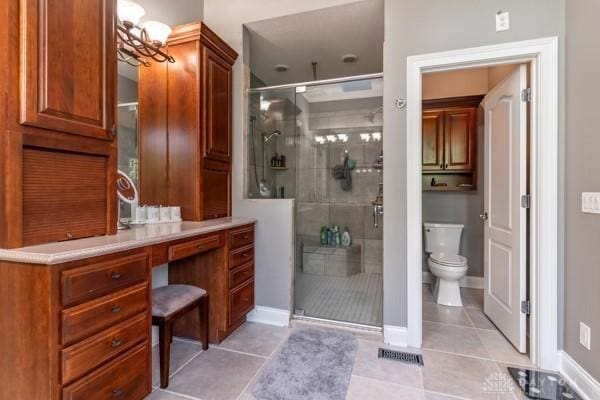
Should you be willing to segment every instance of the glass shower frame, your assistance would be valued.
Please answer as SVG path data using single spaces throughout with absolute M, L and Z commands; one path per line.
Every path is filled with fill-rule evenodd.
M 321 253 L 331 252 L 333 257 L 345 257 L 349 264 L 360 259 L 360 273 L 365 274 L 365 243 L 378 243 L 380 265 L 379 278 L 366 283 L 370 288 L 377 287 L 377 295 L 382 296 L 383 227 L 379 226 L 376 239 L 371 229 L 368 235 L 362 229 L 373 221 L 376 200 L 382 205 L 382 191 L 383 169 L 374 167 L 382 152 L 383 115 L 382 92 L 378 104 L 373 104 L 348 119 L 359 117 L 369 119 L 371 123 L 376 117 L 377 123 L 352 126 L 316 127 L 315 121 L 310 121 L 312 115 L 302 104 L 305 95 L 334 85 L 361 86 L 361 82 L 382 82 L 383 74 L 370 74 L 353 77 L 249 89 L 248 168 L 246 187 L 246 198 L 261 198 L 259 183 L 265 181 L 272 189 L 270 198 L 295 198 L 295 257 L 294 290 L 295 318 L 325 320 L 346 324 L 380 328 L 382 324 L 382 298 L 378 299 L 372 314 L 378 314 L 373 318 L 354 318 L 332 314 L 311 312 L 299 306 L 300 299 L 299 286 L 306 257 L 329 257 Z M 305 216 L 325 208 L 330 210 L 326 212 L 328 222 L 337 220 L 335 216 L 340 212 L 348 218 L 361 213 L 363 226 L 351 225 L 354 243 L 350 247 L 321 245 L 319 234 L 312 229 L 309 236 L 303 229 Z M 343 139 L 350 142 L 346 143 L 350 151 L 349 158 L 355 162 L 353 174 L 357 185 L 363 185 L 366 180 L 372 183 L 359 200 L 338 204 L 330 198 L 332 182 L 338 195 L 345 195 L 337 187 L 341 182 L 331 179 L 333 168 L 343 164 L 343 152 L 346 146 Z M 287 106 L 279 108 L 279 118 L 264 125 L 265 113 L 278 97 L 286 99 Z M 352 137 L 364 139 L 365 134 L 370 135 L 370 139 L 379 142 L 380 147 L 369 148 L 367 152 L 358 149 L 367 147 L 352 142 Z M 351 293 L 343 290 L 337 293 L 339 304 L 347 303 L 344 298 L 352 300 L 364 294 L 360 292 Z M 287 151 L 285 168 L 273 168 L 273 157 Z M 311 145 L 316 149 L 312 157 L 307 158 L 304 150 Z M 324 281 L 332 278 L 312 274 L 312 281 Z M 287 185 L 283 196 L 278 192 L 285 182 Z M 307 180 L 312 179 L 310 190 L 304 187 Z M 328 143 L 333 133 L 336 137 L 336 143 Z M 339 223 L 340 236 L 346 226 Z M 302 133 L 308 130 L 315 133 L 310 136 Z M 274 131 L 281 131 L 280 135 L 273 136 Z M 318 139 L 326 143 L 314 143 Z M 362 194 L 364 188 L 358 187 Z M 351 254 L 358 248 L 357 254 Z

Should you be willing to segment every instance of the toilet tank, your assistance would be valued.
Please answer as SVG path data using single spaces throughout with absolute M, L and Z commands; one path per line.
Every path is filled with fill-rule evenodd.
M 460 224 L 436 223 L 424 223 L 424 228 L 425 232 L 424 249 L 426 253 L 442 252 L 450 254 L 459 254 L 461 237 L 464 225 Z

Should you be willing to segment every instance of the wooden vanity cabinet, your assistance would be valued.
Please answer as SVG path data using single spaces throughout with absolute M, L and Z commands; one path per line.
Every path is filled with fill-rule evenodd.
M 232 67 L 238 54 L 203 23 L 193 23 L 175 27 L 168 41 L 168 51 L 176 60 L 174 64 L 152 65 L 139 73 L 140 181 L 140 201 L 145 204 L 168 204 L 182 206 L 182 219 L 196 221 L 231 216 L 231 149 Z M 164 97 L 166 101 L 154 101 L 155 97 Z M 167 171 L 156 176 L 155 171 Z
M 151 392 L 151 253 L 147 247 L 62 264 L 46 265 L 20 264 L 0 261 L 3 278 L 0 282 L 0 302 L 5 305 L 0 321 L 7 332 L 0 341 L 0 379 L 8 384 L 0 386 L 0 399 L 13 399 L 50 400 L 116 398 L 140 400 Z
M 7 248 L 116 233 L 116 189 L 117 149 L 115 125 L 116 87 L 116 46 L 114 38 L 115 0 L 3 0 L 0 16 L 0 110 L 0 205 L 0 247 Z

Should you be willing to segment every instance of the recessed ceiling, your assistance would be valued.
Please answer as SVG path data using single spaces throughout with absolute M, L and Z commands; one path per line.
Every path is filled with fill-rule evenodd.
M 317 61 L 317 80 L 372 73 L 383 72 L 384 0 L 365 0 L 359 2 L 251 23 L 246 25 L 250 43 L 249 50 L 250 67 L 254 75 L 266 85 L 274 85 L 313 81 L 312 61 Z M 346 54 L 355 54 L 358 58 L 355 62 L 345 63 L 340 59 Z M 272 67 L 278 64 L 285 64 L 289 66 L 289 70 L 285 72 L 277 72 Z
M 141 19 L 140 24 L 145 21 L 156 20 L 170 25 L 171 27 L 188 23 L 202 20 L 203 16 L 203 0 L 135 0 L 145 9 L 146 13 Z M 137 81 L 137 68 L 122 62 L 118 62 L 118 73 L 132 80 Z

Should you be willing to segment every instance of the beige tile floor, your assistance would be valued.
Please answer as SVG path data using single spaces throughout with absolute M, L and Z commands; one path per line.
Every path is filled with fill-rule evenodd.
M 470 289 L 463 289 L 464 309 L 456 309 L 439 306 L 433 302 L 429 288 L 424 287 L 424 344 L 420 351 L 424 357 L 425 367 L 411 366 L 397 362 L 377 359 L 377 348 L 385 346 L 380 335 L 355 331 L 358 342 L 358 349 L 346 399 L 437 400 L 462 399 L 525 399 L 512 384 L 511 380 L 505 372 L 507 365 L 529 365 L 528 357 L 518 354 L 482 313 L 482 292 Z M 295 322 L 293 328 L 280 328 L 247 322 L 224 342 L 203 352 L 197 343 L 177 339 L 173 342 L 171 368 L 171 381 L 167 390 L 158 389 L 158 368 L 156 347 L 154 357 L 154 391 L 147 400 L 255 400 L 251 393 L 253 382 L 292 331 L 305 323 Z M 491 393 L 498 385 L 513 389 L 502 393 Z

